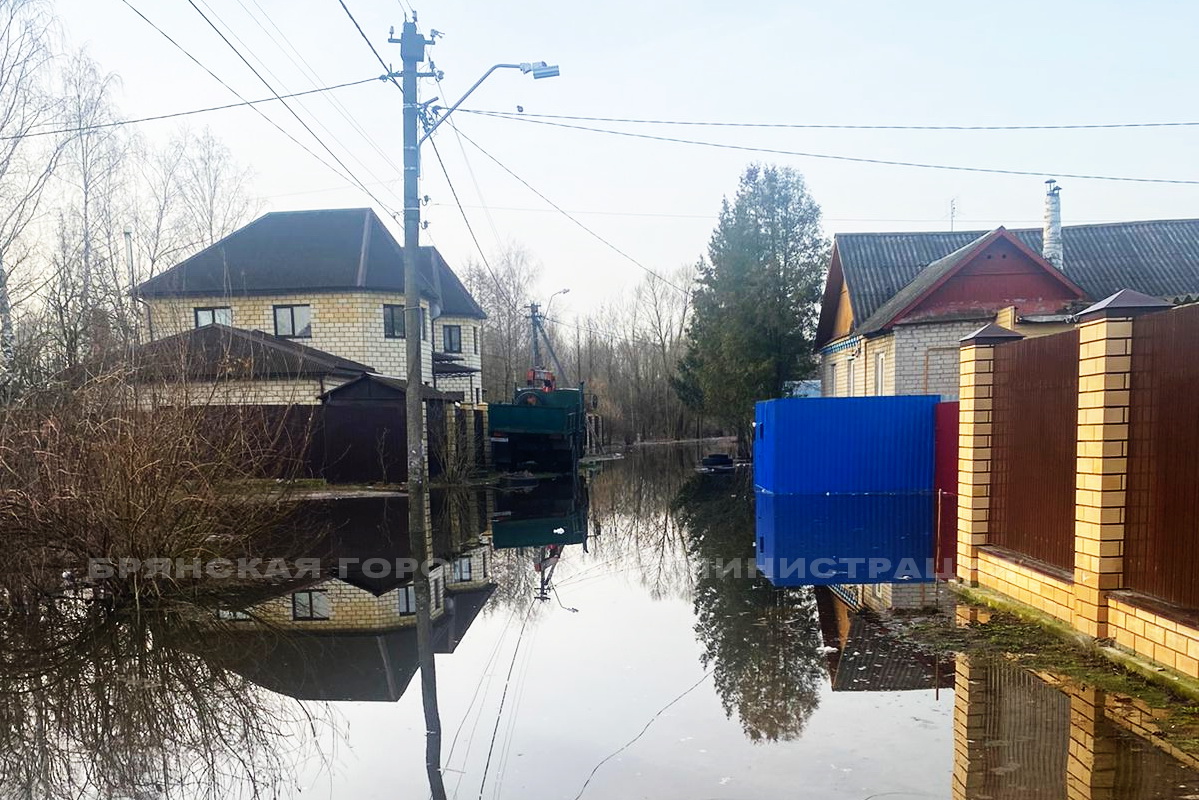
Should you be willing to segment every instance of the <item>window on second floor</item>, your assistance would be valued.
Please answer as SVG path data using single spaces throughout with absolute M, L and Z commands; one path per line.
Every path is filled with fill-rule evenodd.
M 405 332 L 404 305 L 383 304 L 384 328 L 384 334 L 385 338 L 405 338 Z
M 311 307 L 307 305 L 275 305 L 274 312 L 275 335 L 287 338 L 311 338 Z
M 199 328 L 216 323 L 229 326 L 232 326 L 232 309 L 229 307 L 198 307 L 194 309 L 194 315 L 195 327 Z
M 473 326 L 472 334 L 473 348 L 473 353 L 477 356 L 480 352 L 480 330 L 478 326 Z
M 443 325 L 443 351 L 449 353 L 462 353 L 462 327 L 459 325 Z
M 331 605 L 327 593 L 323 590 L 307 590 L 293 593 L 292 598 L 292 615 L 294 620 L 312 621 L 319 620 L 329 620 L 331 611 Z

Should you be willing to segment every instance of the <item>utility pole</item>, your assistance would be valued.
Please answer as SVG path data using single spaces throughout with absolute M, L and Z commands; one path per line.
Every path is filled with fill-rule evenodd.
M 530 312 L 532 347 L 532 351 L 533 367 L 539 369 L 545 366 L 542 361 L 540 346 L 540 306 L 536 303 L 531 303 L 529 307 Z
M 406 415 L 410 552 L 419 565 L 414 577 L 418 655 L 426 730 L 426 766 L 434 798 L 444 799 L 446 795 L 440 770 L 441 726 L 437 701 L 435 663 L 432 646 L 431 617 L 431 592 L 428 572 L 430 560 L 427 525 L 425 421 L 423 399 L 422 350 L 424 331 L 420 302 L 419 249 L 420 213 L 419 184 L 418 77 L 431 77 L 433 73 L 418 73 L 419 65 L 425 61 L 425 46 L 433 43 L 418 32 L 415 20 L 405 20 L 400 38 L 389 37 L 389 43 L 400 44 L 402 67 L 403 118 L 402 123 L 403 153 L 403 242 L 406 360 Z

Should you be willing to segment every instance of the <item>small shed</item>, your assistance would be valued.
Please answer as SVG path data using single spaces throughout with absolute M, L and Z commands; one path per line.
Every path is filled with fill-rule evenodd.
M 324 412 L 324 478 L 331 483 L 397 483 L 407 481 L 406 380 L 368 372 L 321 395 Z M 445 436 L 447 403 L 453 403 L 458 397 L 424 387 L 422 393 L 426 408 L 427 438 L 429 442 L 441 441 Z M 442 466 L 433 456 L 430 448 L 429 475 L 434 476 L 442 472 Z

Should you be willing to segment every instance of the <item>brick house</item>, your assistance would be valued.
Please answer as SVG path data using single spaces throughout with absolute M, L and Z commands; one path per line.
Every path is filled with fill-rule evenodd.
M 403 262 L 402 247 L 371 209 L 335 209 L 268 213 L 179 264 L 141 284 L 135 291 L 147 308 L 146 328 L 152 341 L 215 325 L 255 331 L 258 335 L 303 346 L 311 356 L 356 362 L 380 374 L 402 377 L 406 374 Z M 432 345 L 424 349 L 426 383 L 442 391 L 461 393 L 465 402 L 481 402 L 481 324 L 486 314 L 435 249 L 428 246 L 420 250 L 422 337 Z M 298 402 L 317 404 L 320 391 L 306 394 Z
M 1199 295 L 1199 218 L 1070 226 L 1060 226 L 1058 189 L 1051 183 L 1047 198 L 1045 229 L 950 232 L 854 233 L 835 235 L 815 342 L 821 357 L 822 393 L 826 396 L 937 394 L 950 399 L 958 396 L 959 340 L 992 321 L 1027 336 L 1055 333 L 1073 325 L 1073 313 L 1126 287 L 1174 302 Z

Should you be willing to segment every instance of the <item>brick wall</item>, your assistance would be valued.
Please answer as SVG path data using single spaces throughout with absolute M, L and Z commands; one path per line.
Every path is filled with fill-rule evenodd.
M 406 340 L 384 337 L 383 305 L 404 305 L 404 294 L 381 292 L 314 292 L 271 295 L 162 298 L 151 300 L 149 304 L 154 338 L 162 338 L 194 328 L 194 308 L 229 306 L 232 310 L 232 323 L 235 327 L 274 333 L 274 305 L 307 305 L 311 307 L 311 337 L 295 340 L 302 344 L 371 366 L 381 374 L 404 377 L 406 361 Z M 426 339 L 422 367 L 424 376 L 432 375 L 432 344 L 441 345 Z
M 961 339 L 977 330 L 984 323 L 976 320 L 964 322 L 907 324 L 894 328 L 895 393 L 903 395 L 918 394 L 940 394 L 944 400 L 952 400 L 958 397 L 959 356 L 958 350 Z
M 1199 677 L 1199 630 L 1142 607 L 1138 607 L 1128 600 L 1108 596 L 1108 631 L 1117 644 L 1185 674 Z
M 207 405 L 318 405 L 320 394 L 339 385 L 344 381 L 327 379 L 323 381 L 304 379 L 289 380 L 224 381 L 219 383 L 208 381 L 158 385 L 141 389 L 138 395 L 143 407 L 153 407 L 166 404 Z

